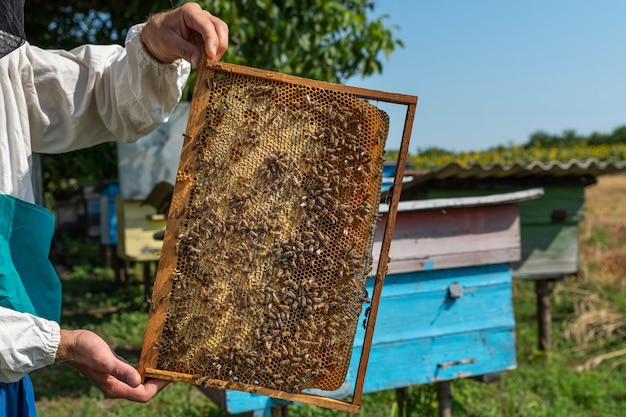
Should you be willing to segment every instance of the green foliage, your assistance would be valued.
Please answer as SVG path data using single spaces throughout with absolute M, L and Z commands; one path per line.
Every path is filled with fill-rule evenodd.
M 263 0 L 216 1 L 200 0 L 200 4 L 230 25 L 230 47 L 223 61 L 287 73 L 313 79 L 338 82 L 357 74 L 364 76 L 382 72 L 381 54 L 387 57 L 403 43 L 393 37 L 392 30 L 384 25 L 384 16 L 372 18 L 374 3 L 367 0 L 283 0 L 279 1 Z M 123 43 L 128 28 L 135 23 L 142 22 L 151 14 L 171 8 L 173 3 L 163 0 L 151 2 L 111 0 L 71 0 L 61 3 L 52 3 L 41 0 L 29 0 L 25 21 L 27 37 L 31 43 L 46 48 L 59 48 L 68 49 L 86 43 Z M 80 186 L 99 184 L 102 180 L 117 178 L 117 160 L 115 144 L 104 144 L 88 150 L 83 150 L 61 155 L 47 155 L 43 157 L 44 185 L 47 201 L 51 202 L 77 190 Z M 194 70 L 185 88 L 183 99 L 190 99 L 196 75 Z
M 373 12 L 375 4 L 366 0 L 285 0 L 281 1 L 261 0 L 241 0 L 237 2 L 223 1 L 206 1 L 201 2 L 209 10 L 230 24 L 231 47 L 223 59 L 228 62 L 283 72 L 308 78 L 337 82 L 358 74 L 365 76 L 382 72 L 382 63 L 379 58 L 379 53 L 389 56 L 395 48 L 402 45 L 401 41 L 394 39 L 391 30 L 383 25 L 384 16 L 369 20 L 368 12 Z
M 85 149 L 62 154 L 49 155 L 47 154 L 41 155 L 43 188 L 48 208 L 53 209 L 55 201 L 80 196 L 81 187 L 88 185 L 97 185 L 108 179 L 114 179 L 118 177 L 117 166 L 117 146 L 113 141 Z
M 223 61 L 292 74 L 308 78 L 337 82 L 358 74 L 364 76 L 382 72 L 381 52 L 386 58 L 398 47 L 404 46 L 401 41 L 393 37 L 392 29 L 384 25 L 385 16 L 372 17 L 375 8 L 374 3 L 368 0 L 240 0 L 235 2 L 226 0 L 217 1 L 199 0 L 202 6 L 229 24 L 231 45 Z M 152 2 L 109 0 L 70 0 L 61 4 L 53 4 L 40 0 L 29 1 L 25 21 L 27 36 L 31 43 L 48 48 L 70 48 L 85 43 L 122 43 L 128 28 L 135 23 L 142 22 L 151 14 L 171 8 L 171 3 L 164 0 Z
M 594 133 L 587 137 L 579 136 L 573 131 L 565 131 L 562 136 L 555 136 L 540 132 L 534 133 L 525 145 L 498 146 L 482 151 L 451 152 L 440 148 L 432 148 L 421 150 L 415 155 L 409 155 L 408 161 L 412 169 L 423 169 L 434 170 L 455 163 L 465 166 L 476 164 L 484 165 L 495 164 L 504 165 L 518 163 L 528 163 L 538 161 L 546 163 L 555 161 L 566 162 L 573 160 L 586 160 L 592 158 L 603 161 L 619 161 L 626 160 L 626 126 L 614 130 L 612 134 L 606 135 Z
M 32 44 L 46 48 L 53 48 L 70 49 L 85 43 L 102 44 L 116 43 L 122 44 L 125 38 L 127 30 L 134 24 L 144 21 L 149 15 L 171 7 L 170 2 L 166 0 L 158 0 L 149 2 L 114 0 L 70 0 L 62 2 L 51 2 L 43 0 L 29 0 L 26 5 L 25 22 L 25 28 L 28 41 Z
M 557 135 L 552 135 L 542 131 L 538 131 L 530 135 L 530 140 L 522 147 L 527 148 L 538 147 L 549 148 L 557 146 L 572 146 L 577 144 L 586 139 L 585 138 L 577 135 L 574 130 L 564 130 L 561 136 Z
M 531 135 L 529 141 L 524 146 L 525 148 L 540 147 L 546 148 L 567 146 L 574 146 L 578 145 L 582 142 L 594 146 L 599 145 L 622 144 L 626 144 L 626 126 L 616 128 L 611 134 L 593 133 L 588 137 L 580 136 L 573 130 L 566 130 L 560 135 L 552 135 L 542 131 L 535 132 Z

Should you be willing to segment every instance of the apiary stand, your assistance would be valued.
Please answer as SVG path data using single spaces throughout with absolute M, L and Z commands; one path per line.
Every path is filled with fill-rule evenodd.
M 160 264 L 152 300 L 153 304 L 144 342 L 139 370 L 143 377 L 157 378 L 192 383 L 222 389 L 233 389 L 244 392 L 249 392 L 288 401 L 306 403 L 356 413 L 361 401 L 362 391 L 372 340 L 378 305 L 387 268 L 387 262 L 379 262 L 376 272 L 374 285 L 371 295 L 371 305 L 360 357 L 357 375 L 351 402 L 347 402 L 321 395 L 316 395 L 305 392 L 287 392 L 258 385 L 249 386 L 239 383 L 237 378 L 233 381 L 208 380 L 203 378 L 200 382 L 197 376 L 183 372 L 158 369 L 157 362 L 160 336 L 165 331 L 164 326 L 171 294 L 172 281 L 178 281 L 176 272 L 168 271 L 162 273 L 162 265 Z M 385 227 L 384 236 L 378 259 L 388 260 L 397 208 L 408 150 L 417 97 L 313 81 L 262 70 L 226 64 L 209 62 L 200 67 L 194 97 L 198 97 L 203 94 L 203 89 L 219 83 L 219 78 L 216 74 L 229 74 L 234 73 L 269 82 L 285 82 L 294 85 L 304 99 L 301 104 L 296 104 L 291 110 L 291 117 L 300 117 L 302 113 L 301 106 L 315 106 L 308 94 L 301 92 L 309 88 L 326 90 L 332 93 L 349 94 L 361 100 L 372 100 L 407 105 L 407 110 L 397 168 L 394 180 Z M 175 226 L 177 214 L 172 215 L 172 211 L 182 207 L 177 200 L 177 187 L 186 187 L 177 181 L 181 178 L 184 184 L 194 164 L 189 161 L 191 145 L 186 144 L 184 148 L 168 222 L 168 230 L 172 221 Z M 193 126 L 204 112 L 207 118 L 222 116 L 206 112 L 202 104 L 195 105 L 193 101 L 188 126 Z M 268 168 L 265 174 L 269 180 L 273 179 L 277 172 L 287 168 L 273 161 L 267 164 L 267 159 L 279 159 L 274 155 L 265 158 Z M 255 95 L 275 95 L 274 87 L 262 87 L 248 91 Z M 161 263 L 174 253 L 174 247 L 165 247 L 161 257 Z M 203 130 L 197 137 L 207 135 Z M 344 119 L 340 122 L 346 126 L 348 122 Z M 373 197 L 378 198 L 378 189 Z M 314 138 L 319 139 L 322 134 Z

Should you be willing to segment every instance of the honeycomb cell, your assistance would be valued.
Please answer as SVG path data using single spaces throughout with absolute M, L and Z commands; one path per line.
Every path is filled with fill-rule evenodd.
M 167 236 L 164 245 L 173 245 L 171 288 L 162 333 L 157 345 L 157 369 L 193 375 L 197 384 L 224 380 L 225 387 L 248 390 L 261 387 L 294 393 L 310 388 L 337 390 L 345 379 L 362 305 L 368 301 L 364 285 L 372 264 L 371 249 L 375 230 L 388 119 L 387 114 L 352 94 L 231 72 L 215 74 L 204 83 L 206 102 L 196 127 L 185 135 L 190 144 L 182 158 L 177 180 L 188 184 L 184 196 L 175 196 L 170 213 L 177 225 L 173 237 Z

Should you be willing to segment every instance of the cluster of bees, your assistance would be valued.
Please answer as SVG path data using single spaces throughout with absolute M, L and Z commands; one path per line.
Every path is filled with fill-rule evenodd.
M 352 95 L 235 74 L 228 74 L 205 81 L 209 98 L 197 131 L 187 133 L 183 156 L 186 163 L 179 168 L 179 181 L 190 181 L 185 198 L 173 201 L 170 213 L 178 225 L 177 230 L 168 229 L 165 243 L 175 247 L 167 312 L 160 340 L 156 344 L 159 369 L 194 375 L 196 383 L 252 391 L 260 387 L 296 393 L 308 388 L 336 391 L 344 381 L 363 304 L 368 302 L 364 284 L 372 264 L 371 247 L 375 231 L 388 119 L 385 113 Z

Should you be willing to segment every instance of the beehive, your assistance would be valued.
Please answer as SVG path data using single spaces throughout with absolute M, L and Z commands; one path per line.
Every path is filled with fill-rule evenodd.
M 306 389 L 337 390 L 344 381 L 363 304 L 369 302 L 364 282 L 371 269 L 371 248 L 375 231 L 388 122 L 388 115 L 349 91 L 324 89 L 324 84 L 307 81 L 232 65 L 208 63 L 198 74 L 156 282 L 139 371 L 147 375 L 216 387 L 266 393 L 270 390 L 297 394 Z

